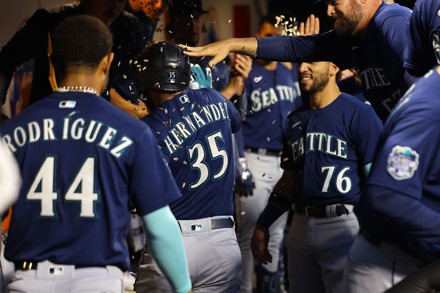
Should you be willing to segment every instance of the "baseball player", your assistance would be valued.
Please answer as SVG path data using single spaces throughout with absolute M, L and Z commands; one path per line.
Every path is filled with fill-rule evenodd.
M 409 20 L 411 12 L 408 8 L 395 4 L 388 4 L 380 0 L 362 1 L 341 0 L 337 1 L 328 1 L 328 14 L 335 20 L 335 29 L 315 36 L 300 37 L 288 37 L 282 36 L 270 38 L 236 38 L 223 40 L 201 47 L 182 46 L 188 56 L 214 56 L 210 63 L 212 67 L 227 56 L 229 52 L 241 53 L 263 59 L 295 62 L 328 60 L 336 64 L 341 70 L 355 67 L 361 76 L 364 95 L 371 104 L 381 119 L 385 120 L 392 108 L 404 93 L 407 87 L 404 81 L 404 71 L 403 64 L 406 57 L 409 40 Z
M 298 79 L 303 97 L 308 99 L 304 106 L 290 114 L 287 120 L 281 166 L 284 170 L 282 176 L 273 189 L 266 207 L 258 219 L 253 236 L 251 247 L 255 259 L 259 264 L 274 261 L 268 248 L 269 228 L 273 222 L 294 204 L 294 213 L 287 242 L 289 283 L 292 292 L 352 292 L 343 290 L 343 271 L 345 258 L 359 228 L 353 209 L 359 198 L 363 181 L 367 174 L 382 127 L 382 123 L 371 106 L 360 101 L 356 97 L 340 92 L 336 84 L 336 76 L 340 69 L 331 62 L 298 63 Z
M 144 124 L 104 100 L 98 93 L 105 90 L 112 59 L 112 33 L 98 18 L 83 15 L 70 17 L 58 25 L 53 35 L 53 63 L 59 78 L 60 86 L 54 93 L 30 106 L 20 114 L 4 122 L 2 128 L 2 138 L 17 159 L 23 180 L 19 198 L 13 207 L 12 218 L 5 250 L 6 258 L 15 263 L 15 277 L 8 286 L 9 292 L 122 292 L 122 275 L 129 267 L 130 262 L 126 239 L 130 222 L 129 201 L 133 204 L 143 219 L 152 251 L 176 292 L 188 292 L 191 287 L 181 235 L 175 219 L 168 207 L 168 203 L 178 198 L 180 193 L 163 159 L 151 130 Z
M 160 15 L 167 9 L 169 4 L 169 0 L 127 0 L 126 4 L 124 9 L 129 12 L 134 14 L 138 19 L 143 29 L 143 36 L 148 43 L 152 43 L 154 35 Z
M 192 90 L 188 88 L 190 77 L 190 64 L 188 58 L 176 44 L 161 42 L 152 46 L 140 59 L 147 60 L 144 70 L 139 73 L 138 79 L 141 91 L 146 98 L 154 103 L 152 114 L 141 119 L 153 129 L 163 154 L 182 193 L 182 197 L 169 205 L 177 219 L 182 232 L 188 259 L 189 269 L 194 292 L 238 292 L 241 276 L 241 256 L 234 228 L 232 191 L 234 178 L 232 135 L 240 126 L 240 116 L 233 104 L 218 92 L 210 88 Z M 169 285 L 161 281 L 162 274 L 148 258 L 140 267 L 137 282 L 135 288 L 137 292 L 170 292 Z
M 408 47 L 408 56 L 404 65 L 407 71 L 414 77 L 421 77 L 434 66 L 440 63 L 440 19 L 439 15 L 440 7 L 440 2 L 435 0 L 418 0 L 414 5 L 410 20 L 410 41 Z M 410 84 L 415 80 L 413 79 Z
M 242 136 L 244 148 L 244 161 L 253 175 L 255 182 L 255 186 L 252 197 L 245 193 L 240 193 L 239 217 L 238 238 L 242 255 L 243 267 L 243 274 L 240 292 L 252 292 L 254 268 L 257 278 L 257 292 L 272 292 L 279 289 L 278 262 L 279 253 L 283 238 L 287 219 L 287 213 L 280 218 L 271 228 L 270 232 L 271 238 L 269 245 L 270 252 L 274 257 L 274 261 L 267 265 L 255 267 L 254 261 L 250 249 L 250 243 L 256 220 L 263 210 L 273 187 L 283 173 L 279 166 L 282 147 L 282 140 L 283 126 L 288 114 L 301 103 L 299 87 L 295 74 L 282 63 L 258 59 L 253 61 L 249 77 L 245 82 L 245 96 L 246 100 L 245 115 L 240 133 Z M 257 33 L 258 37 L 274 36 L 282 34 L 284 26 L 278 24 L 276 14 L 269 14 L 261 19 Z M 241 181 L 237 181 L 237 185 L 241 185 Z
M 439 137 L 439 115 L 440 103 L 438 97 L 440 86 L 440 68 L 437 67 L 415 83 L 396 106 L 386 123 L 378 145 L 377 153 L 367 182 L 365 191 L 358 204 L 356 211 L 361 227 L 361 235 L 355 241 L 349 253 L 347 271 L 346 292 L 383 292 L 423 265 L 440 259 L 440 228 L 439 163 L 440 158 L 438 153 Z

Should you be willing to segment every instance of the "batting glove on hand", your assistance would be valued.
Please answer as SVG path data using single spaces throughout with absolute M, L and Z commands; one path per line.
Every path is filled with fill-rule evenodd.
M 210 68 L 208 67 L 204 68 L 206 73 L 204 73 L 201 67 L 197 64 L 192 64 L 191 62 L 191 78 L 189 86 L 192 89 L 208 88 L 212 88 L 212 73 Z
M 241 196 L 252 196 L 253 194 L 253 190 L 255 187 L 255 181 L 252 174 L 247 165 L 246 160 L 247 159 L 241 158 L 239 160 L 239 164 L 235 180 L 234 191 L 240 195 Z
M 136 280 L 135 274 L 131 272 L 124 272 L 123 279 L 123 285 L 124 293 L 135 293 L 134 285 Z

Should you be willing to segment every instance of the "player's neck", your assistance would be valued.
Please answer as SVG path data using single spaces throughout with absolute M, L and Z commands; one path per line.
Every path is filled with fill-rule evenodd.
M 183 92 L 183 91 L 176 92 L 172 92 L 168 93 L 169 92 L 155 91 L 150 91 L 149 96 L 153 101 L 156 106 L 157 106 L 164 102 L 168 101 L 172 99 L 176 96 Z
M 94 89 L 97 93 L 102 93 L 104 89 L 101 82 L 97 81 L 95 77 L 93 76 L 81 74 L 69 74 L 59 83 L 59 87 L 62 88 L 62 87 L 67 88 L 76 88 L 80 87 L 85 88 L 89 88 Z
M 319 109 L 324 108 L 333 102 L 341 93 L 339 89 L 336 85 L 330 85 L 328 84 L 324 89 L 318 92 L 313 93 L 309 95 L 310 107 L 313 109 Z
M 363 11 L 363 17 L 355 30 L 354 35 L 359 37 L 363 37 L 366 33 L 370 24 L 371 21 L 377 11 L 380 7 L 382 3 L 382 1 L 378 0 L 373 0 L 375 1 L 370 1 L 365 5 L 367 5 Z

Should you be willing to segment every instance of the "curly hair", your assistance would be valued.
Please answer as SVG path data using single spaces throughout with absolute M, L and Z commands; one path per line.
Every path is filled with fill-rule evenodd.
M 111 52 L 113 43 L 112 38 L 112 34 L 107 26 L 100 19 L 90 16 L 82 15 L 68 17 L 57 26 L 52 37 L 52 46 L 53 52 L 51 58 L 58 79 L 62 79 L 68 72 L 78 69 L 76 68 L 95 70 L 103 58 Z

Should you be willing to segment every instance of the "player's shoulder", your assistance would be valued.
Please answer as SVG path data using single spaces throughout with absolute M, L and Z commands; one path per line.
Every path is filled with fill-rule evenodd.
M 374 109 L 371 104 L 367 101 L 355 96 L 346 93 L 342 93 L 338 98 L 339 102 L 339 109 L 345 117 L 351 116 L 355 117 L 356 116 L 364 117 L 370 115 L 377 115 Z
M 287 119 L 288 121 L 292 121 L 298 119 L 303 119 L 308 116 L 310 115 L 310 107 L 308 102 L 306 99 L 301 105 L 301 106 L 295 109 L 288 114 Z
M 79 9 L 79 4 L 75 2 L 71 3 L 65 4 L 63 4 L 52 6 L 51 6 L 47 8 L 43 8 L 39 9 L 39 11 L 43 11 L 48 13 L 51 14 L 63 14 L 68 13 L 74 11 L 78 11 Z
M 204 102 L 214 101 L 216 102 L 225 100 L 225 97 L 218 91 L 212 88 L 203 88 L 199 89 L 194 89 L 196 90 L 189 89 L 184 92 L 184 94 L 188 95 L 190 99 L 196 101 L 199 99 L 206 101 Z
M 400 100 L 393 112 L 402 111 L 406 111 L 405 115 L 414 115 L 421 114 L 434 119 L 440 118 L 438 114 L 440 111 L 440 99 L 438 99 L 438 92 L 440 92 L 440 75 L 438 71 L 434 69 L 427 73 L 408 89 L 404 96 Z
M 1 128 L 2 130 L 9 127 L 15 127 L 21 123 L 25 123 L 27 121 L 31 121 L 35 118 L 34 117 L 38 115 L 37 113 L 44 113 L 44 108 L 45 110 L 47 102 L 46 98 L 43 98 L 31 104 L 24 109 L 20 112 L 5 120 L 1 122 Z
M 141 24 L 139 20 L 134 14 L 127 11 L 123 10 L 120 14 L 114 21 L 111 27 L 111 29 L 113 33 L 121 31 L 125 31 L 130 35 L 132 31 L 139 31 L 141 28 Z
M 399 19 L 409 19 L 411 15 L 412 11 L 407 7 L 401 5 L 397 3 L 390 4 L 383 2 L 379 9 L 375 15 L 373 20 L 377 23 L 383 23 L 389 21 L 395 20 L 396 21 Z
M 127 126 L 127 128 L 137 128 L 146 126 L 141 121 L 125 111 L 119 108 L 107 100 L 100 97 L 97 98 L 96 101 L 98 104 L 99 109 L 102 109 L 101 117 L 108 119 L 108 122 Z
M 53 30 L 58 23 L 65 19 L 65 17 L 80 14 L 80 8 L 78 3 L 70 3 L 68 4 L 62 4 L 54 6 L 51 6 L 47 8 L 43 8 L 37 9 L 31 17 L 27 22 L 31 25 L 38 25 L 42 27 L 42 29 L 46 29 Z
M 124 9 L 118 17 L 119 18 L 130 23 L 136 24 L 140 22 L 139 21 L 138 17 L 132 13 L 125 10 Z
M 433 16 L 438 16 L 438 10 L 440 7 L 440 1 L 436 0 L 425 0 L 421 1 L 416 1 L 414 4 L 413 11 L 417 11 L 418 13 L 422 13 L 426 14 L 426 16 L 432 15 Z
M 372 107 L 370 103 L 365 99 L 360 98 L 350 94 L 343 92 L 342 92 L 339 97 L 340 99 L 344 101 L 344 103 L 349 104 L 353 107 L 358 108 L 370 108 Z

